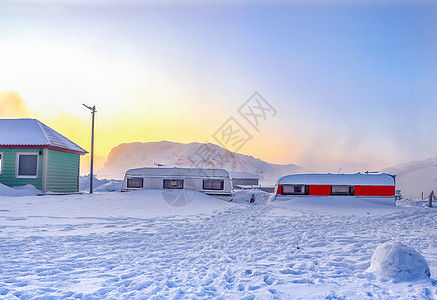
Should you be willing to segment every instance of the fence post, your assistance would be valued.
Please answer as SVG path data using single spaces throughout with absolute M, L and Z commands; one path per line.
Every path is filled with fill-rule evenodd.
M 429 208 L 433 207 L 432 200 L 433 202 L 433 198 L 435 198 L 434 193 L 433 191 L 432 191 L 429 196 L 428 203 L 428 207 L 431 207 Z

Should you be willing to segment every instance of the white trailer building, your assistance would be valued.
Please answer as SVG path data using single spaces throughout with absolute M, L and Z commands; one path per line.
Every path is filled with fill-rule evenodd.
M 129 191 L 141 189 L 152 189 L 173 190 L 178 189 L 193 190 L 197 191 L 226 200 L 232 200 L 233 195 L 232 190 L 232 183 L 229 173 L 223 169 L 180 168 L 138 168 L 136 169 L 131 169 L 126 172 L 121 191 Z
M 241 189 L 247 188 L 251 188 L 259 186 L 259 176 L 255 174 L 247 172 L 230 172 L 231 180 L 232 178 L 232 183 L 234 188 L 243 188 Z

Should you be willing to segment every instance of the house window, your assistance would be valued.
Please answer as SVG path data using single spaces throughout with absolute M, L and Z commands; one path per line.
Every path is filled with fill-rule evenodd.
M 166 189 L 183 189 L 184 184 L 184 180 L 180 179 L 179 180 L 169 179 L 164 179 L 163 182 L 163 188 Z
M 19 178 L 37 178 L 38 172 L 38 153 L 17 153 L 17 172 L 16 177 Z
M 307 193 L 306 190 L 305 185 L 282 185 L 282 194 L 285 195 L 304 195 Z
M 3 153 L 0 153 L 0 174 L 2 174 L 2 167 L 3 157 Z
M 203 180 L 203 189 L 206 190 L 223 190 L 224 188 L 224 180 L 219 180 L 210 179 L 206 180 Z
M 130 178 L 127 178 L 127 188 L 143 188 L 143 178 L 141 177 L 134 177 Z
M 334 195 L 350 195 L 354 194 L 352 192 L 351 186 L 345 185 L 333 185 L 332 187 L 331 194 Z

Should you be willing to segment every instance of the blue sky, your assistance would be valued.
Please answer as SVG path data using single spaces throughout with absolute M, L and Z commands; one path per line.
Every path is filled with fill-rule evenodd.
M 212 134 L 231 116 L 238 118 L 238 109 L 256 90 L 277 110 L 277 114 L 262 124 L 259 132 L 250 131 L 254 138 L 238 151 L 272 162 L 281 163 L 296 163 L 315 170 L 352 172 L 383 168 L 394 164 L 436 156 L 437 66 L 437 6 L 427 1 L 380 2 L 367 4 L 361 1 L 345 4 L 339 1 L 306 4 L 299 1 L 258 2 L 254 5 L 241 0 L 238 4 L 206 2 L 182 5 L 177 1 L 168 1 L 164 4 L 141 1 L 130 2 L 112 1 L 110 6 L 99 1 L 73 5 L 70 1 L 36 1 L 18 2 L 0 1 L 0 61 L 5 67 L 0 70 L 0 89 L 18 93 L 31 112 L 53 127 L 61 127 L 81 143 L 87 143 L 87 133 L 67 129 L 75 127 L 58 118 L 59 112 L 73 115 L 72 120 L 78 122 L 89 117 L 80 104 L 87 100 L 97 105 L 102 128 L 100 152 L 103 160 L 111 148 L 123 142 L 169 140 L 184 142 L 199 141 L 213 141 Z M 131 130 L 132 126 L 140 127 L 137 135 Z

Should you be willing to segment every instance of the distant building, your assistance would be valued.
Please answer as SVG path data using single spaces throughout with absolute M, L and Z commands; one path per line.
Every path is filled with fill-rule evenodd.
M 257 186 L 259 185 L 259 176 L 255 174 L 246 172 L 230 172 L 230 174 L 234 188 L 243 188 Z
M 0 119 L 0 183 L 11 187 L 29 184 L 33 185 L 44 193 L 49 192 L 59 193 L 78 192 L 79 188 L 79 176 L 80 156 L 88 152 L 62 135 L 39 121 L 35 119 Z

